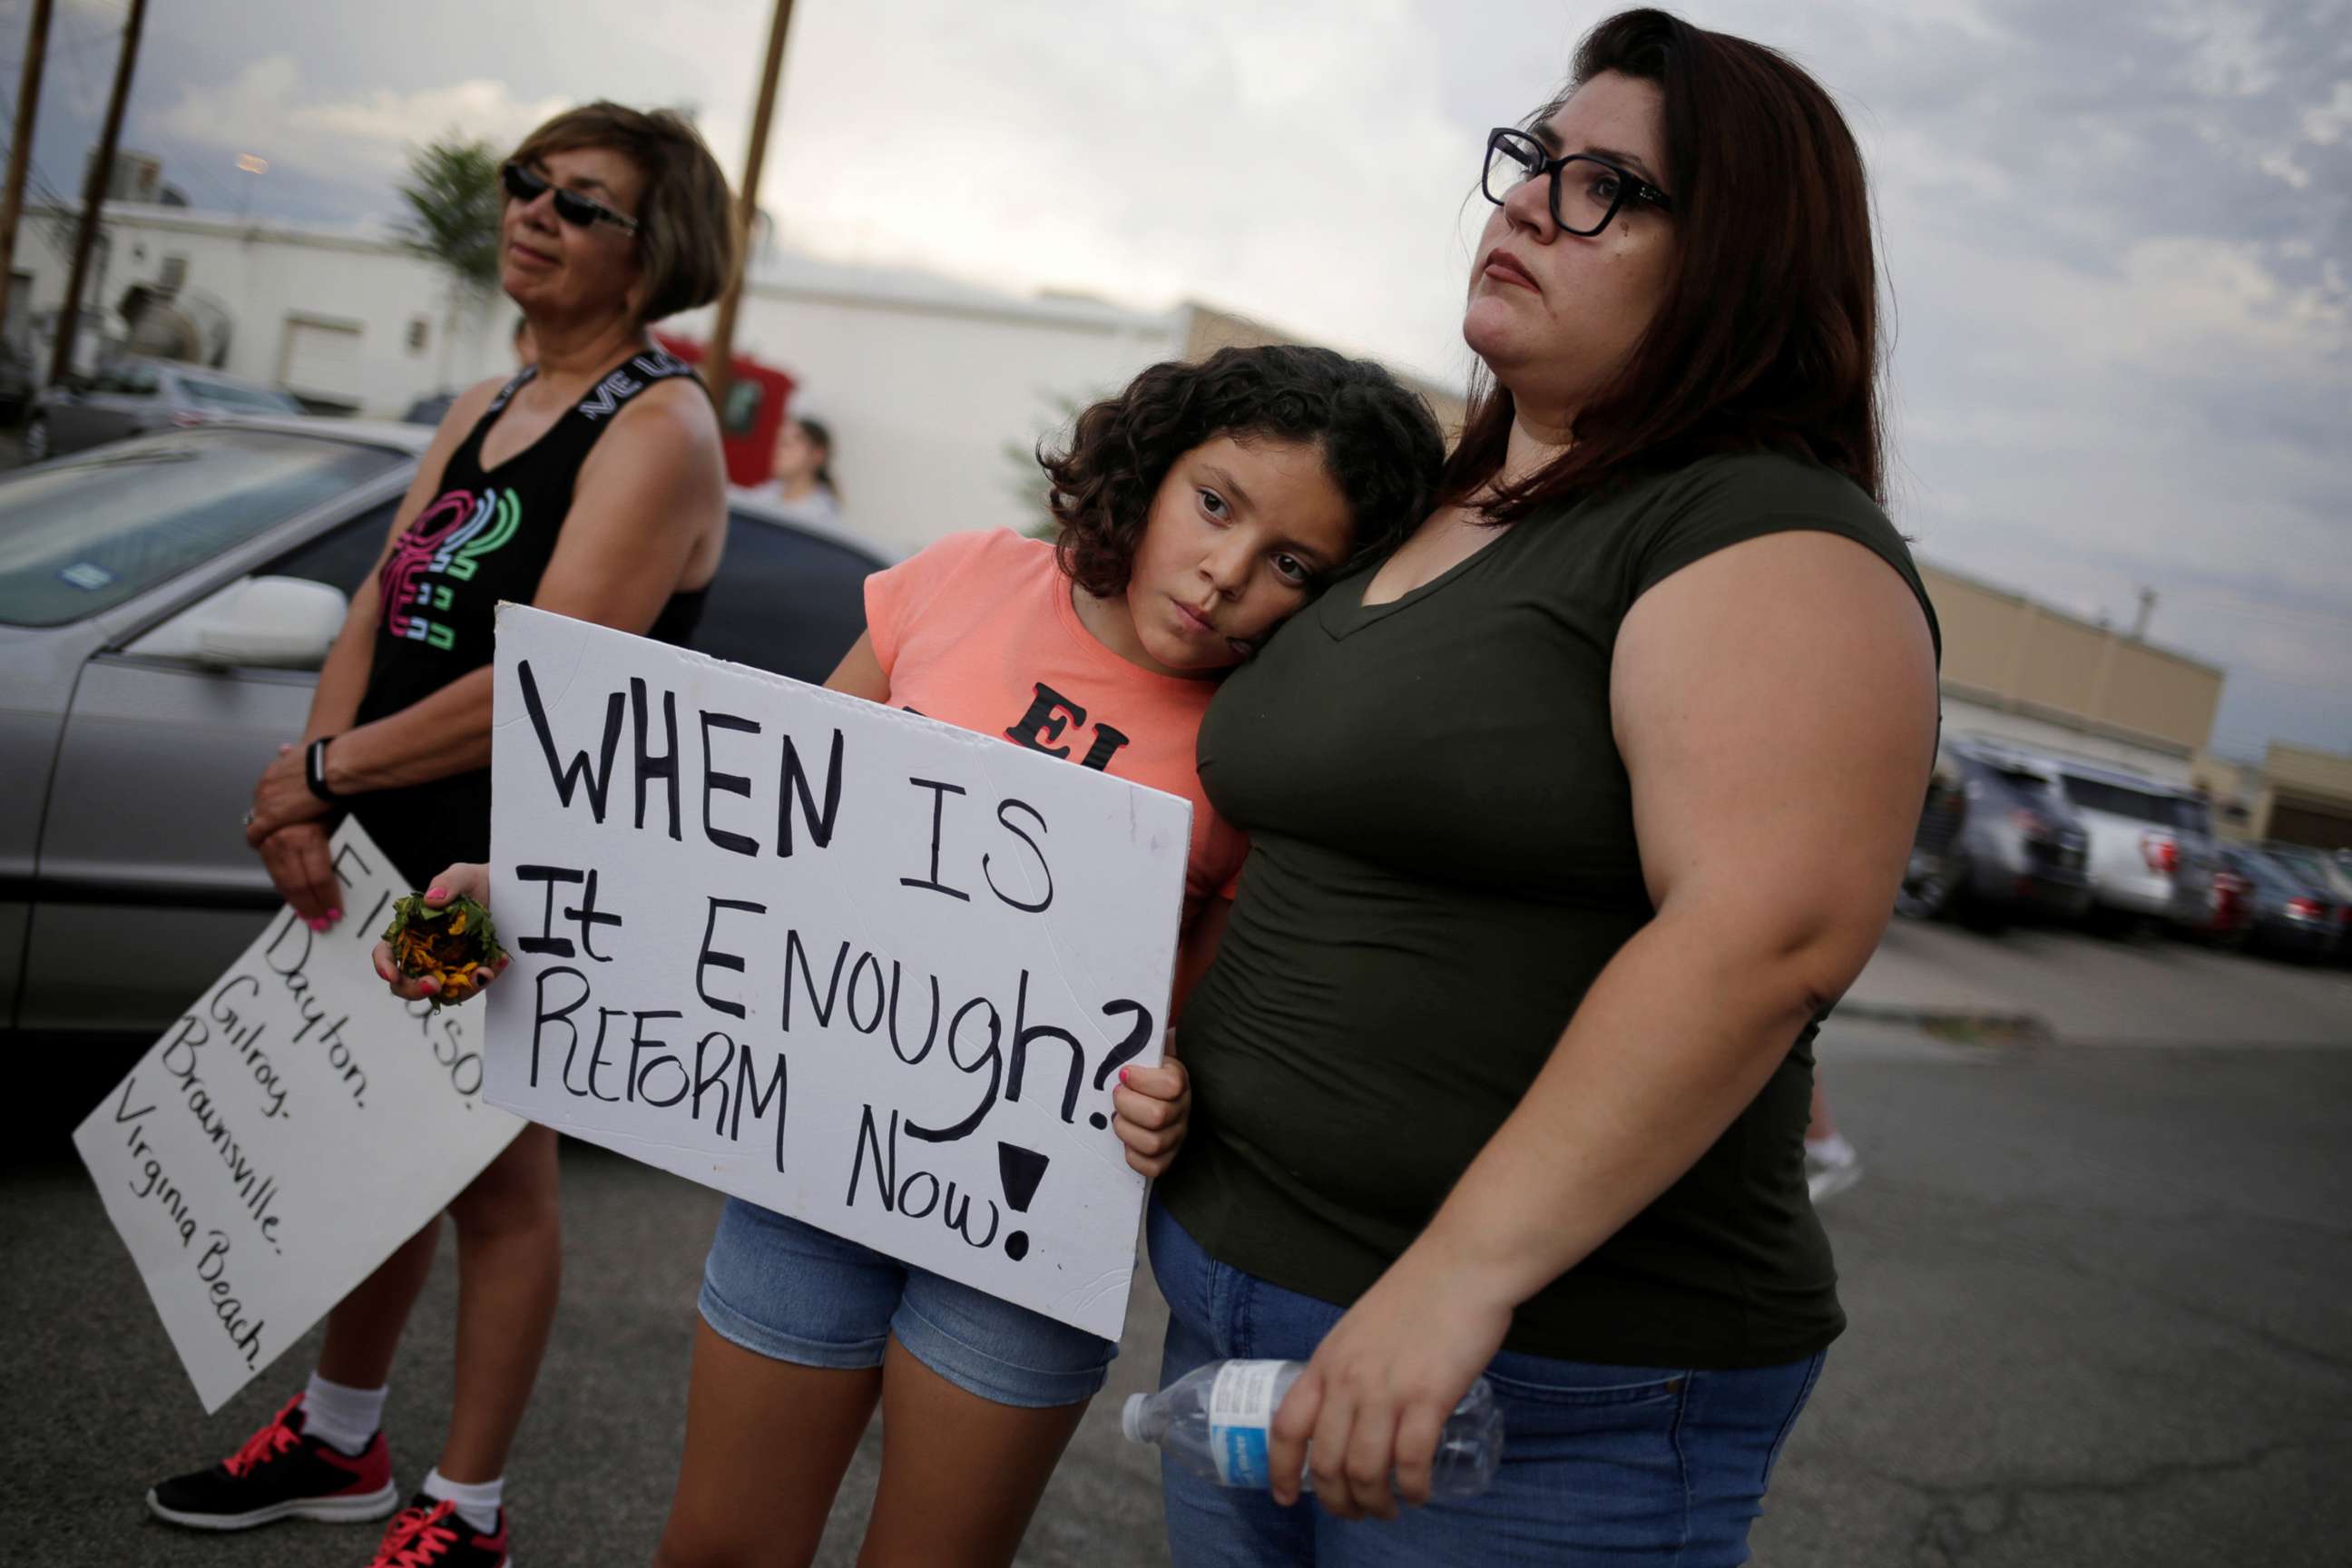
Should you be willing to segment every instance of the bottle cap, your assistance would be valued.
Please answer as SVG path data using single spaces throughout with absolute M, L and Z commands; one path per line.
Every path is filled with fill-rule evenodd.
M 1146 1441 L 1142 1429 L 1142 1419 L 1146 1404 L 1149 1396 L 1143 1394 L 1136 1394 L 1129 1396 L 1122 1408 L 1121 1426 L 1123 1436 L 1129 1441 L 1139 1443 Z

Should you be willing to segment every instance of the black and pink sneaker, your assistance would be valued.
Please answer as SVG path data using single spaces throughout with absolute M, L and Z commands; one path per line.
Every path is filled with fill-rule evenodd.
M 232 1457 L 206 1469 L 166 1480 L 149 1491 L 146 1503 L 156 1517 L 181 1526 L 215 1531 L 239 1531 L 290 1518 L 350 1523 L 381 1519 L 396 1508 L 400 1497 L 392 1479 L 387 1442 L 379 1431 L 361 1454 L 348 1457 L 323 1441 L 303 1435 L 302 1396 L 298 1394 Z
M 455 1504 L 420 1494 L 393 1521 L 369 1568 L 510 1568 L 509 1516 L 501 1509 L 494 1535 L 477 1531 L 456 1511 Z

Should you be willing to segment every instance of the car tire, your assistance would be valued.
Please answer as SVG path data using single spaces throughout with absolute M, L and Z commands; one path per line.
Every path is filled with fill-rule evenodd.
M 1895 910 L 1904 918 L 1918 921 L 1932 921 L 1942 917 L 1950 908 L 1953 896 L 1953 878 L 1949 865 L 1941 865 L 1935 870 L 1906 878 L 1898 891 Z
M 48 427 L 46 416 L 37 414 L 26 422 L 20 442 L 27 463 L 37 463 L 44 460 L 51 454 Z

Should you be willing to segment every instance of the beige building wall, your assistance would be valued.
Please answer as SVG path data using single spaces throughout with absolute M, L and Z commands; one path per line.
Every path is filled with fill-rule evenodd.
M 2090 749 L 2120 761 L 2144 761 L 2170 774 L 2208 746 L 2224 679 L 2223 670 L 1951 571 L 1922 564 L 1921 574 L 1944 633 L 1944 692 L 1988 714 L 2014 717 L 2039 733 L 2053 731 L 2104 743 Z
M 2257 837 L 2274 838 L 2328 849 L 2352 848 L 2352 756 L 2273 742 L 2268 749 L 2263 773 L 2266 787 L 2254 807 Z

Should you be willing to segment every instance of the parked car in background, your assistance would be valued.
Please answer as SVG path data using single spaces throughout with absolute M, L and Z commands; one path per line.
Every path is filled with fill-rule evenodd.
M 123 355 L 104 363 L 87 381 L 76 386 L 51 385 L 35 399 L 24 430 L 23 446 L 28 462 L 82 450 L 107 442 L 172 427 L 185 427 L 226 417 L 302 415 L 302 405 L 288 392 L 184 363 Z
M 443 391 L 417 397 L 402 416 L 403 422 L 437 428 L 460 395 L 457 391 Z
M 2339 926 L 2337 957 L 2352 963 L 2352 865 L 2339 857 L 2305 846 L 2267 841 L 2259 847 L 2262 851 L 2327 894 L 2337 911 Z
M 2157 921 L 2194 931 L 2209 919 L 2216 850 L 2206 802 L 2191 792 L 2140 773 L 2068 760 L 2058 765 L 2063 792 L 2089 833 L 2089 870 L 2093 911 L 2113 917 Z
M 2079 919 L 2088 905 L 2087 832 L 2067 800 L 2053 764 L 1989 742 L 1955 739 L 1943 746 L 1897 908 L 1913 919 L 1951 914 L 1980 925 L 1996 926 L 2022 914 L 2046 914 L 2070 921 Z
M 240 830 L 255 780 L 280 745 L 301 735 L 317 672 L 358 585 L 373 567 L 431 430 L 411 426 L 289 418 L 223 423 L 142 437 L 0 475 L 0 794 L 12 806 L 0 819 L 0 1031 L 160 1031 L 253 939 L 279 900 Z M 821 681 L 864 627 L 862 580 L 887 561 L 855 538 L 789 523 L 758 502 L 735 500 L 726 556 L 704 613 L 709 651 L 792 677 Z
M 2238 946 L 2245 941 L 2253 919 L 2253 882 L 2236 863 L 2234 850 L 2218 849 L 2204 918 L 2183 928 L 2185 934 L 2223 946 Z
M 2311 962 L 2336 957 L 2347 941 L 2346 905 L 2336 900 L 2325 885 L 2314 879 L 2295 863 L 2261 848 L 2242 847 L 2222 852 L 2225 867 L 2247 879 L 2251 914 L 2246 931 L 2247 944 L 2256 950 Z

